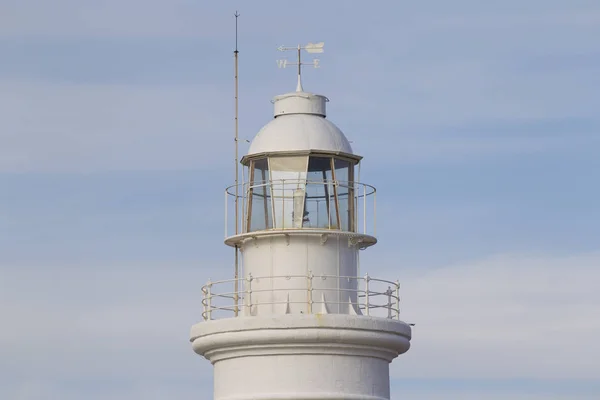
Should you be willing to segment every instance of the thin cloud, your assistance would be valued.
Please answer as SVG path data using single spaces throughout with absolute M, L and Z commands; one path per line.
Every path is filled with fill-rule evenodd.
M 138 169 L 168 169 L 191 168 L 212 164 L 218 157 L 218 153 L 214 151 L 214 146 L 223 146 L 227 137 L 219 132 L 224 128 L 221 122 L 226 116 L 219 113 L 219 98 L 226 105 L 223 94 L 211 85 L 188 87 L 144 87 L 120 85 L 70 85 L 35 83 L 12 83 L 2 82 L 0 86 L 0 105 L 5 111 L 5 117 L 0 124 L 2 128 L 2 147 L 0 151 L 0 171 L 70 171 L 75 172 L 101 170 Z
M 471 263 L 438 269 L 404 279 L 403 287 L 403 318 L 415 324 L 413 347 L 404 360 L 393 367 L 394 376 L 420 378 L 470 378 L 595 379 L 600 353 L 595 345 L 596 338 L 600 333 L 600 322 L 595 316 L 600 305 L 596 282 L 600 281 L 600 252 L 566 257 L 557 257 L 502 255 Z

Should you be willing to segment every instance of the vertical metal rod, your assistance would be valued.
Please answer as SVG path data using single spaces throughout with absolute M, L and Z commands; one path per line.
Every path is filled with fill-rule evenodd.
M 207 302 L 206 300 L 207 306 L 206 319 L 211 321 L 212 305 L 212 290 L 211 292 L 212 283 L 209 278 L 209 280 L 206 286 L 207 288 L 206 296 Z
M 301 75 L 301 47 L 299 44 L 297 49 L 298 55 L 298 78 L 300 83 L 301 81 L 300 79 Z
M 266 173 L 265 169 L 262 169 L 261 173 L 262 183 L 261 183 L 263 195 L 263 206 L 265 218 L 265 222 L 264 229 L 269 229 L 269 218 L 268 209 L 269 209 L 267 201 L 268 196 L 267 192 L 268 186 L 267 188 L 266 177 Z
M 338 195 L 338 182 L 336 177 L 335 168 L 335 163 L 333 158 L 331 158 L 330 163 L 331 167 L 333 187 L 335 203 L 336 221 L 337 225 L 335 229 L 342 230 L 339 208 L 340 205 Z
M 368 273 L 366 273 L 364 278 L 365 282 L 365 312 L 368 317 L 370 315 L 369 298 L 369 281 L 370 279 Z
M 376 189 L 373 189 L 374 204 L 373 207 L 374 217 L 373 215 L 374 221 L 374 232 L 373 236 L 377 237 L 377 210 L 376 208 L 377 204 L 377 200 Z
M 327 228 L 331 230 L 331 214 L 330 209 L 331 205 L 330 203 L 329 186 L 329 182 L 326 175 L 326 171 L 322 171 L 324 186 L 324 191 L 326 199 L 326 204 L 328 220 Z
M 235 235 L 239 233 L 239 170 L 238 135 L 239 131 L 238 106 L 238 35 L 238 18 L 240 14 L 236 11 L 234 15 L 235 17 L 235 41 L 234 60 L 235 90 L 235 136 L 234 140 L 235 148 L 235 226 Z M 239 295 L 239 249 L 236 243 L 235 249 L 234 272 L 234 315 L 238 317 Z
M 239 137 L 238 133 L 239 123 L 239 117 L 238 113 L 239 109 L 238 104 L 238 57 L 239 53 L 238 48 L 238 21 L 239 13 L 236 11 L 234 15 L 235 17 L 235 39 L 234 62 L 234 79 L 235 101 L 235 135 L 234 139 L 235 149 L 235 169 L 236 199 L 236 214 L 238 211 L 238 186 L 239 174 L 238 147 Z M 238 233 L 238 229 L 237 224 L 239 223 L 236 215 L 236 234 Z
M 396 306 L 397 318 L 399 321 L 400 317 L 400 284 L 399 280 L 396 280 L 395 285 L 396 283 Z
M 367 234 L 366 228 L 367 224 L 367 206 L 366 189 L 366 185 L 363 185 L 363 214 L 364 212 L 363 219 L 363 234 Z
M 388 314 L 387 318 L 391 319 L 392 317 L 392 301 L 391 297 L 392 295 L 392 291 L 390 286 L 388 286 L 388 288 L 386 292 L 388 298 L 386 299 L 388 300 L 387 305 Z
M 309 273 L 307 277 L 308 295 L 308 311 L 307 309 L 308 314 L 312 314 L 313 294 L 313 290 L 312 283 L 313 275 L 312 271 L 309 271 Z
M 237 245 L 235 247 L 235 258 L 234 262 L 235 266 L 234 277 L 235 281 L 234 282 L 234 316 L 237 317 L 239 312 L 239 249 Z
M 361 272 L 360 255 L 361 252 L 360 251 L 356 251 L 357 263 L 357 276 L 360 276 Z
M 247 280 L 247 292 L 246 290 L 247 295 L 246 310 L 246 315 L 250 317 L 252 310 L 251 311 L 252 303 L 252 282 L 253 278 L 251 274 L 249 272 Z
M 253 163 L 251 161 L 248 166 L 249 167 L 242 166 L 242 182 L 239 186 L 242 192 L 241 197 L 243 201 L 241 207 L 240 226 L 239 231 L 243 233 L 248 231 L 247 223 L 248 219 L 249 198 L 250 188 L 250 183 L 246 183 L 246 169 L 248 169 L 249 180 L 250 178 L 250 167 Z
M 356 192 L 355 191 L 356 197 L 356 233 L 360 232 L 360 224 L 359 226 L 360 221 L 359 221 L 360 191 L 361 179 L 361 166 L 362 164 L 359 160 L 358 167 L 358 175 L 357 179 Z
M 354 169 L 354 164 L 350 163 L 349 168 L 349 173 L 347 185 L 348 191 L 348 211 L 349 227 L 349 231 L 353 232 L 357 231 L 355 229 L 356 224 L 355 215 L 355 199 L 354 192 L 355 184 L 354 173 L 355 167 Z
M 298 73 L 297 92 L 299 92 L 303 91 L 301 79 L 301 64 L 302 66 L 301 59 L 301 48 L 302 48 L 299 44 L 297 49 L 298 53 Z
M 354 210 L 354 227 L 353 231 L 357 233 L 359 233 L 360 227 L 359 222 L 359 198 L 360 194 L 359 190 L 359 186 L 357 182 L 354 182 L 353 186 L 354 186 L 353 194 Z
M 275 204 L 276 198 L 275 194 L 277 193 L 276 190 L 276 185 L 274 188 L 274 182 L 272 179 L 272 174 L 270 171 L 269 178 L 270 178 L 269 183 L 269 188 L 271 195 L 272 220 L 272 228 L 275 229 L 278 227 L 276 225 L 277 221 L 277 217 L 275 211 Z M 269 172 L 270 170 L 270 162 L 269 165 Z
M 320 222 L 319 217 L 319 201 L 317 198 L 316 202 L 316 206 L 317 210 L 316 209 L 317 215 L 317 228 L 320 228 L 319 223 Z

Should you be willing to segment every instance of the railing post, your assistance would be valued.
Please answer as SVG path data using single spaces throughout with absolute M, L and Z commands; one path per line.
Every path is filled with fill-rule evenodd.
M 313 278 L 313 274 L 310 270 L 309 273 L 307 277 L 308 299 L 308 311 L 307 309 L 308 314 L 312 314 L 313 294 L 313 286 L 312 282 Z
M 359 233 L 359 199 L 359 186 L 357 182 L 355 182 L 357 181 L 353 182 L 353 189 L 354 215 L 353 232 Z
M 246 289 L 247 296 L 246 309 L 245 313 L 247 317 L 251 315 L 252 299 L 252 282 L 253 278 L 251 273 L 249 273 L 247 279 L 246 277 L 247 285 L 247 291 Z
M 239 282 L 240 280 L 238 275 L 234 279 L 234 292 L 233 296 L 234 304 L 234 317 L 238 317 L 239 313 L 239 291 L 240 293 L 239 286 Z
M 376 189 L 373 189 L 373 195 L 374 203 L 373 207 L 374 217 L 373 215 L 374 221 L 374 229 L 373 236 L 377 237 L 377 209 L 376 211 L 377 202 Z
M 386 293 L 388 301 L 387 306 L 388 314 L 387 318 L 390 319 L 392 318 L 392 301 L 391 297 L 393 292 L 390 286 L 388 286 Z
M 396 286 L 396 310 L 397 316 L 396 314 L 398 321 L 400 318 L 400 284 L 399 280 L 396 280 L 395 284 Z
M 330 185 L 330 181 L 328 181 L 325 187 L 326 187 L 327 191 L 326 192 L 327 196 L 327 200 L 325 200 L 329 203 L 327 205 L 328 229 L 331 229 L 331 210 L 332 206 L 331 201 L 331 194 L 329 193 Z M 336 207 L 338 206 L 336 205 L 335 205 Z
M 268 180 L 265 187 L 264 192 L 267 196 L 269 195 L 271 196 L 270 201 L 271 211 L 272 215 L 271 222 L 271 229 L 277 229 L 277 220 L 278 218 L 275 212 L 275 203 L 276 199 L 275 199 L 274 195 L 276 192 L 276 187 L 273 180 Z M 267 191 L 268 188 L 268 193 Z
M 367 227 L 367 204 L 366 189 L 366 185 L 363 184 L 363 234 L 367 235 L 366 225 Z
M 209 278 L 209 280 L 206 286 L 206 308 L 207 306 L 206 314 L 206 318 L 207 320 L 211 320 L 212 306 L 212 293 L 211 286 L 212 288 L 212 283 Z
M 365 282 L 365 312 L 368 317 L 370 314 L 369 295 L 369 282 L 370 278 L 368 274 L 369 273 L 367 273 L 364 278 Z
M 224 231 L 225 238 L 227 238 L 228 232 L 228 193 L 226 188 L 225 193 L 225 222 Z

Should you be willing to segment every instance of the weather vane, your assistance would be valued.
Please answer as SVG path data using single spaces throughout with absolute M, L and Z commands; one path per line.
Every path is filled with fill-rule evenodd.
M 277 64 L 279 68 L 285 68 L 288 66 L 297 66 L 298 79 L 297 88 L 298 93 L 303 91 L 301 79 L 301 69 L 303 65 L 310 65 L 315 68 L 319 68 L 320 64 L 320 59 L 313 59 L 312 62 L 306 63 L 301 62 L 301 51 L 304 50 L 308 53 L 315 54 L 324 52 L 324 42 L 320 42 L 318 43 L 309 43 L 303 46 L 299 45 L 295 47 L 291 47 L 281 46 L 276 49 L 283 52 L 293 50 L 297 51 L 297 62 L 288 62 L 287 59 L 282 59 L 276 60 Z

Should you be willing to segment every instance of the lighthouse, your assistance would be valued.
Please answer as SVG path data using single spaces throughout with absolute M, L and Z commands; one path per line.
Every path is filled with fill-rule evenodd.
M 322 52 L 322 43 L 297 46 L 298 81 L 296 91 L 273 97 L 274 118 L 261 129 L 252 141 L 247 154 L 242 159 L 243 181 L 225 190 L 225 244 L 239 251 L 239 270 L 232 279 L 208 282 L 202 288 L 202 319 L 191 328 L 191 342 L 194 351 L 214 365 L 214 400 L 364 399 L 381 400 L 390 399 L 389 363 L 410 348 L 411 327 L 400 319 L 400 286 L 398 280 L 376 276 L 377 265 L 360 265 L 360 253 L 377 244 L 376 188 L 360 180 L 362 158 L 354 152 L 344 133 L 327 118 L 326 107 L 329 100 L 325 96 L 304 91 L 301 80 L 301 51 Z

